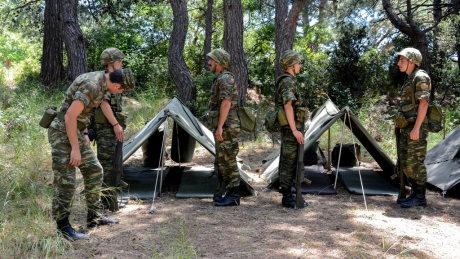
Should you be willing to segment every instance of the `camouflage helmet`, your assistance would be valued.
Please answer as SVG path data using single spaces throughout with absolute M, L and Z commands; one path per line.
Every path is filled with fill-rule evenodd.
M 111 47 L 104 50 L 101 54 L 101 64 L 104 66 L 111 64 L 117 60 L 126 58 L 126 57 L 119 49 Z
M 207 56 L 214 60 L 219 64 L 226 68 L 229 67 L 230 60 L 230 56 L 228 52 L 223 49 L 218 48 L 213 50 L 209 53 L 208 52 Z
M 132 70 L 129 68 L 126 68 L 122 69 L 122 75 L 124 87 L 127 90 L 132 89 L 135 87 L 134 76 Z
M 304 58 L 298 53 L 292 50 L 287 50 L 283 52 L 280 57 L 280 65 L 282 69 L 286 69 L 289 67 L 291 67 L 297 63 L 300 63 Z
M 422 56 L 419 50 L 409 47 L 410 48 L 406 48 L 399 52 L 394 55 L 398 56 L 402 56 L 406 57 L 409 61 L 414 63 L 418 66 L 420 66 L 422 61 Z

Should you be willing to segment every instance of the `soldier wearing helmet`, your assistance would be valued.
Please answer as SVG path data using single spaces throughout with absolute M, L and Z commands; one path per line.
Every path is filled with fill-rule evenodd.
M 126 126 L 125 121 L 127 116 L 122 109 L 122 94 L 120 93 L 113 94 L 107 93 L 102 102 L 95 112 L 95 129 L 97 133 L 95 139 L 97 143 L 97 157 L 104 170 L 103 185 L 104 188 L 111 187 L 112 173 L 114 164 L 115 148 L 116 150 L 117 141 L 123 142 L 124 138 L 124 130 Z M 105 68 L 105 72 L 109 73 L 115 70 L 123 69 L 122 59 L 127 57 L 117 48 L 110 47 L 104 50 L 101 54 L 101 63 Z M 105 208 L 109 208 L 112 210 L 118 210 L 119 206 L 123 208 L 124 204 L 118 204 L 115 190 L 109 189 L 104 191 L 103 192 L 103 204 Z M 119 183 L 123 187 L 127 185 L 123 180 Z M 109 206 L 109 204 L 113 204 L 113 206 Z
M 398 198 L 397 202 L 401 207 L 406 208 L 414 206 L 426 206 L 426 188 L 427 174 L 424 162 L 426 156 L 428 131 L 426 117 L 431 89 L 431 80 L 427 73 L 419 68 L 422 61 L 422 56 L 419 50 L 412 48 L 406 48 L 395 55 L 399 57 L 398 66 L 400 71 L 408 75 L 401 89 L 401 98 L 398 110 L 398 113 L 406 119 L 407 123 L 396 124 L 396 130 L 400 131 L 399 143 L 400 161 L 400 168 L 403 171 L 412 187 L 410 196 L 407 198 Z
M 222 49 L 215 49 L 206 55 L 211 59 L 208 62 L 210 67 L 210 71 L 216 75 L 211 88 L 212 93 L 209 104 L 210 114 L 215 114 L 214 136 L 216 148 L 216 164 L 220 174 L 218 174 L 228 190 L 224 197 L 214 197 L 215 206 L 238 206 L 240 202 L 239 188 L 240 182 L 240 176 L 236 161 L 236 157 L 239 151 L 237 138 L 240 131 L 240 121 L 237 114 L 238 106 L 238 89 L 233 74 L 226 70 L 230 62 L 230 56 L 228 52 Z
M 118 221 L 109 219 L 103 216 L 100 211 L 99 190 L 102 184 L 103 169 L 91 147 L 87 127 L 94 108 L 99 106 L 107 92 L 115 94 L 134 87 L 133 73 L 129 68 L 108 73 L 101 71 L 86 73 L 77 77 L 68 89 L 56 117 L 51 123 L 48 129 L 48 139 L 52 149 L 52 165 L 54 176 L 54 187 L 52 203 L 52 214 L 57 224 L 58 231 L 65 237 L 71 240 L 75 240 L 90 237 L 73 229 L 69 221 L 69 217 L 74 194 L 77 186 L 76 177 L 76 167 L 79 167 L 84 180 L 87 209 L 87 223 L 89 228 L 102 224 L 118 223 Z
M 276 104 L 280 110 L 284 110 L 286 116 L 287 124 L 281 127 L 281 151 L 279 165 L 280 178 L 279 176 L 281 191 L 283 196 L 282 201 L 282 206 L 290 208 L 294 208 L 296 204 L 296 197 L 292 194 L 291 189 L 296 174 L 297 156 L 297 151 L 298 145 L 304 143 L 304 136 L 300 130 L 304 131 L 304 125 L 308 111 L 303 106 L 295 75 L 299 73 L 302 66 L 300 62 L 304 59 L 300 54 L 292 50 L 286 50 L 281 54 L 279 63 L 284 72 L 276 81 L 276 85 L 278 90 Z M 305 201 L 304 206 L 309 206 Z

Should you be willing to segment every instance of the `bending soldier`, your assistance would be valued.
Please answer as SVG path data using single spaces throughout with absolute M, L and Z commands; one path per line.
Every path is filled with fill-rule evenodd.
M 237 114 L 238 104 L 238 90 L 235 84 L 234 76 L 227 70 L 230 60 L 230 56 L 224 49 L 216 49 L 207 54 L 210 59 L 208 63 L 210 67 L 210 71 L 216 75 L 212 85 L 212 94 L 209 105 L 210 111 L 218 114 L 215 118 L 214 138 L 216 145 L 216 153 L 218 169 L 223 179 L 223 183 L 228 190 L 224 197 L 216 197 L 214 200 L 216 206 L 236 206 L 240 204 L 239 186 L 240 184 L 240 176 L 236 160 L 239 149 L 237 138 L 240 131 L 240 122 Z
M 92 227 L 105 224 L 118 223 L 118 221 L 109 219 L 100 214 L 100 189 L 102 182 L 103 169 L 90 146 L 87 127 L 92 114 L 91 110 L 99 106 L 106 92 L 115 93 L 120 93 L 127 89 L 134 88 L 134 78 L 130 69 L 123 69 L 107 74 L 101 71 L 83 74 L 76 78 L 67 91 L 56 118 L 52 122 L 48 130 L 48 138 L 52 148 L 52 166 L 54 174 L 54 186 L 52 208 L 53 217 L 56 221 L 58 230 L 65 237 L 72 240 L 76 240 L 89 237 L 90 236 L 75 231 L 69 223 L 69 216 L 71 212 L 71 205 L 76 187 L 76 167 L 79 168 L 84 180 L 86 203 L 88 211 L 87 216 L 87 226 Z

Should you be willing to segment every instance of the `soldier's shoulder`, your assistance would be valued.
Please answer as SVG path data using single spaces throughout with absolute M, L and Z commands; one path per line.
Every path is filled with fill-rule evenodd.
M 227 84 L 234 84 L 235 82 L 235 80 L 233 74 L 227 71 L 225 71 L 219 76 L 218 80 L 219 80 Z

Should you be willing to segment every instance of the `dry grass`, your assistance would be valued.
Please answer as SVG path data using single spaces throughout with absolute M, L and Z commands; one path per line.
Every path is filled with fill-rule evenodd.
M 126 208 L 110 215 L 120 219 L 121 224 L 113 226 L 106 226 L 91 232 L 91 239 L 73 242 L 76 258 L 288 258 L 457 258 L 457 252 L 460 248 L 460 228 L 458 212 L 460 208 L 460 200 L 451 198 L 443 198 L 436 192 L 428 191 L 429 206 L 425 208 L 402 209 L 395 203 L 396 197 L 382 196 L 367 196 L 368 210 L 365 210 L 362 196 L 350 194 L 339 185 L 337 195 L 304 195 L 310 206 L 301 210 L 284 209 L 280 204 L 281 195 L 275 191 L 265 189 L 266 184 L 258 175 L 259 163 L 271 149 L 261 144 L 245 143 L 245 148 L 241 149 L 240 155 L 253 170 L 245 170 L 251 178 L 251 183 L 256 189 L 259 195 L 242 198 L 241 206 L 221 208 L 213 206 L 211 198 L 201 199 L 196 198 L 182 199 L 175 198 L 173 192 L 167 193 L 155 201 L 156 210 L 154 214 L 148 213 L 152 201 L 131 201 Z M 210 166 L 213 158 L 200 148 L 196 150 L 195 164 Z M 178 257 L 179 249 L 188 249 L 188 256 Z M 139 157 L 133 156 L 130 163 L 135 163 Z M 84 223 L 84 219 L 77 218 L 77 222 Z

